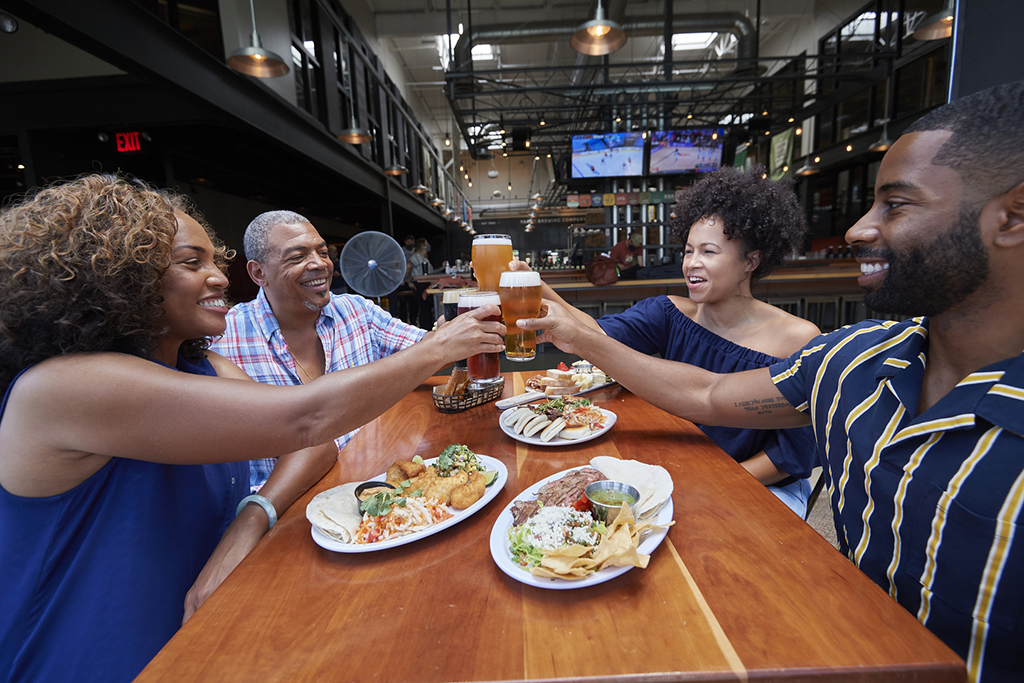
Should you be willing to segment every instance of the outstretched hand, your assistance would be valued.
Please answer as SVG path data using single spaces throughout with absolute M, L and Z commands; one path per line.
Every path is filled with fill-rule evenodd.
M 460 315 L 453 320 L 440 325 L 432 338 L 444 348 L 446 364 L 480 353 L 491 353 L 505 351 L 504 337 L 506 327 L 500 321 L 500 308 L 489 303 Z M 485 320 L 496 316 L 497 320 Z
M 585 337 L 593 332 L 577 321 L 561 304 L 545 299 L 542 302 L 540 318 L 523 319 L 517 320 L 517 326 L 523 329 L 538 331 L 537 343 L 548 341 L 554 343 L 560 350 L 585 357 L 583 349 Z

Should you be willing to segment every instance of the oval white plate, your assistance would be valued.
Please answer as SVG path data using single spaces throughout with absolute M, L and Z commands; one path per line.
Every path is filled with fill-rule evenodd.
M 633 568 L 632 566 L 620 566 L 603 569 L 579 580 L 545 578 L 536 576 L 523 569 L 511 559 L 508 532 L 512 525 L 513 519 L 511 511 L 513 504 L 517 501 L 536 500 L 538 490 L 545 484 L 562 477 L 570 471 L 577 468 L 571 468 L 550 476 L 531 486 L 520 494 L 503 509 L 493 527 L 490 537 L 490 552 L 498 568 L 510 577 L 525 584 L 540 588 L 561 590 L 585 587 L 602 583 L 621 575 Z M 637 547 L 640 553 L 651 554 L 667 535 L 668 527 L 656 529 Z M 656 524 L 665 525 L 671 522 L 674 512 L 671 496 L 662 507 L 655 520 Z
M 458 523 L 471 516 L 493 499 L 503 488 L 507 480 L 507 469 L 501 461 L 478 453 L 477 455 L 487 470 L 498 471 L 495 479 L 491 485 L 486 488 L 483 496 L 475 503 L 464 510 L 456 510 L 449 508 L 454 514 L 454 516 L 435 525 L 411 534 L 369 544 L 342 543 L 327 535 L 311 525 L 312 538 L 320 546 L 331 551 L 346 553 L 362 553 L 380 551 L 414 542 L 437 533 Z M 386 472 L 371 479 L 384 481 Z M 424 462 L 429 465 L 435 462 L 435 458 Z
M 542 441 L 538 433 L 530 437 L 515 433 L 513 426 L 505 425 L 502 419 L 506 412 L 500 413 L 498 418 L 500 428 L 505 434 L 518 441 L 537 446 L 565 446 L 582 443 L 598 438 L 609 430 L 617 420 L 617 416 L 612 412 L 602 408 L 597 408 L 605 415 L 605 421 L 601 429 L 593 431 L 579 439 L 564 439 L 557 436 L 549 441 Z

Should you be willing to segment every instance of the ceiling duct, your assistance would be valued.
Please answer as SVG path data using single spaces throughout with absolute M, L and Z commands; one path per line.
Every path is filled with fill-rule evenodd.
M 575 22 L 536 22 L 524 27 L 520 25 L 506 25 L 478 28 L 462 34 L 454 46 L 453 72 L 464 74 L 453 80 L 456 93 L 467 94 L 473 91 L 473 76 L 472 47 L 477 44 L 496 43 L 520 43 L 568 41 L 576 29 Z M 738 42 L 737 47 L 738 70 L 747 70 L 752 68 L 757 56 L 757 36 L 753 24 L 742 14 L 733 11 L 701 14 L 676 16 L 673 21 L 673 33 L 711 32 L 730 33 L 736 36 Z M 630 36 L 664 35 L 665 21 L 664 17 L 639 17 L 623 23 L 623 30 Z

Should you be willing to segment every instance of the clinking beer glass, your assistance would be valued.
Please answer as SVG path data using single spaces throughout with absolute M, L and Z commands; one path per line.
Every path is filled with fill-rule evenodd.
M 446 322 L 449 322 L 459 315 L 459 298 L 462 293 L 476 292 L 478 289 L 446 289 L 443 293 L 443 314 Z M 466 359 L 455 361 L 454 365 L 456 369 L 467 371 Z
M 495 234 L 478 234 L 473 237 L 472 250 L 472 262 L 474 274 L 480 291 L 498 292 L 500 284 L 500 277 L 501 273 L 508 270 L 509 264 L 513 258 L 512 242 L 509 235 Z
M 481 353 L 468 357 L 467 362 L 468 376 L 470 380 L 469 389 L 474 390 L 483 389 L 490 385 L 501 381 L 498 352 L 491 353 Z M 501 300 L 498 292 L 482 290 L 460 294 L 458 302 L 458 314 L 462 315 L 479 307 L 491 304 L 500 307 Z M 500 322 L 502 315 L 493 315 L 481 320 Z
M 506 271 L 501 274 L 499 291 L 503 318 L 507 329 L 505 338 L 506 348 L 505 355 L 508 360 L 520 362 L 534 360 L 536 352 L 535 331 L 519 329 L 516 325 L 517 320 L 539 317 L 541 306 L 541 277 L 537 271 Z

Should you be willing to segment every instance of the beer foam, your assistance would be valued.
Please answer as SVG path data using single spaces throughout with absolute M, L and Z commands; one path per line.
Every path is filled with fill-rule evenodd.
M 463 309 L 472 309 L 490 304 L 497 306 L 501 304 L 499 293 L 495 292 L 483 291 L 485 292 L 474 292 L 464 295 L 459 298 L 459 307 Z
M 506 271 L 501 273 L 500 280 L 500 287 L 531 287 L 542 286 L 541 278 L 538 272 L 534 271 Z
M 475 235 L 473 238 L 473 245 L 495 244 L 510 245 L 512 244 L 511 237 L 507 235 L 493 234 L 486 234 L 482 235 Z
M 443 290 L 443 304 L 458 304 L 459 296 L 464 293 L 474 292 L 478 290 L 474 288 L 464 289 L 447 289 Z

